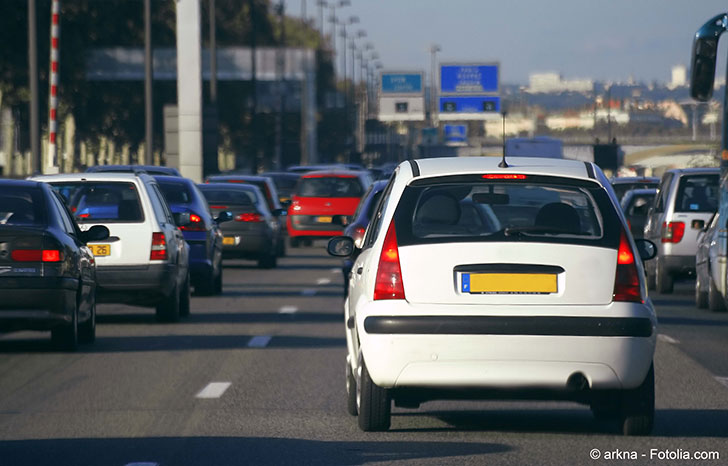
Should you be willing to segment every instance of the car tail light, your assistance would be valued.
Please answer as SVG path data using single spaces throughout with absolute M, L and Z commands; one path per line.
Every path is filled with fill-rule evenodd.
M 679 243 L 682 239 L 684 235 L 685 229 L 685 222 L 668 222 L 670 223 L 663 222 L 662 227 L 662 237 L 661 239 L 662 243 Z
M 167 249 L 166 240 L 165 236 L 163 232 L 154 232 L 152 238 L 152 240 L 150 256 L 150 260 L 167 260 Z
M 618 251 L 614 290 L 613 295 L 613 301 L 628 302 L 643 302 L 638 271 L 636 263 L 636 259 L 624 229 L 620 236 L 620 242 Z
M 246 222 L 262 222 L 263 220 L 262 216 L 260 214 L 256 213 L 244 213 L 236 216 L 234 218 L 235 221 Z
M 375 284 L 374 295 L 374 300 L 397 299 L 406 299 L 403 286 L 402 276 L 399 258 L 398 248 L 394 221 L 392 221 L 386 234 L 382 251 L 379 260 Z
M 210 205 L 209 207 L 212 209 L 223 209 L 223 210 L 228 208 L 227 206 L 221 205 Z
M 63 253 L 59 250 L 35 249 L 16 249 L 11 252 L 11 260 L 19 262 L 61 262 L 63 259 Z
M 202 218 L 198 215 L 190 212 L 190 223 L 186 225 L 180 226 L 179 229 L 185 231 L 205 231 L 206 227 L 204 222 Z
M 486 174 L 481 176 L 483 179 L 494 180 L 523 180 L 527 179 L 527 175 L 521 174 Z

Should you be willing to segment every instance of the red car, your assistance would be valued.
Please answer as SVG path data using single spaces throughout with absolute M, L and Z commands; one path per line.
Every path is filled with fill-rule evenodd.
M 288 209 L 287 223 L 291 246 L 295 247 L 304 242 L 308 245 L 314 238 L 325 238 L 341 235 L 346 227 L 351 221 L 360 200 L 371 182 L 371 177 L 369 172 L 341 170 L 325 170 L 306 173 L 300 179 L 292 197 L 292 202 Z

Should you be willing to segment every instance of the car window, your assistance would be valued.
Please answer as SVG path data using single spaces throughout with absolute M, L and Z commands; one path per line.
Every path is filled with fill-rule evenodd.
M 38 188 L 26 187 L 4 186 L 0 188 L 0 224 L 13 225 L 44 225 L 46 221 L 43 204 L 44 204 L 42 193 Z
M 641 195 L 633 195 L 630 199 L 629 204 L 627 208 L 627 215 L 632 216 L 646 216 L 653 201 L 655 196 L 647 194 Z
M 136 186 L 133 182 L 82 181 L 72 182 L 54 182 L 53 186 L 57 188 L 59 192 L 69 193 L 70 197 L 67 204 L 78 223 L 118 222 L 131 223 L 140 223 L 144 221 L 144 216 Z
M 152 199 L 155 197 L 161 206 L 163 214 L 163 219 L 162 223 L 168 223 L 173 225 L 175 224 L 174 219 L 165 199 L 159 188 L 159 186 L 155 183 L 151 184 L 152 189 L 149 194 Z
M 229 205 L 253 205 L 257 203 L 257 199 L 254 192 L 250 191 L 219 189 L 211 189 L 207 188 L 202 191 L 205 198 L 210 204 Z
M 658 188 L 657 195 L 654 202 L 654 211 L 658 213 L 664 212 L 669 192 L 669 188 L 672 182 L 673 174 L 671 173 L 666 173 L 662 179 Z
M 306 177 L 301 179 L 298 189 L 297 195 L 300 197 L 327 197 L 331 198 L 360 197 L 363 195 L 364 191 L 360 182 L 356 177 Z
M 363 242 L 363 247 L 366 248 L 371 247 L 375 242 L 382 227 L 382 218 L 390 199 L 396 176 L 399 170 L 395 170 L 381 195 L 379 202 L 375 203 L 376 207 L 370 221 L 370 225 L 367 229 L 365 238 Z
M 684 176 L 680 178 L 677 193 L 675 200 L 675 212 L 715 212 L 718 207 L 718 190 L 719 174 L 712 175 L 696 175 Z
M 157 183 L 164 197 L 168 204 L 189 204 L 192 202 L 193 196 L 188 186 L 182 183 L 171 183 L 158 181 Z
M 56 210 L 59 219 L 63 228 L 66 233 L 72 236 L 76 236 L 76 228 L 73 221 L 70 216 L 59 194 L 55 193 L 51 198 L 51 202 L 54 206 Z

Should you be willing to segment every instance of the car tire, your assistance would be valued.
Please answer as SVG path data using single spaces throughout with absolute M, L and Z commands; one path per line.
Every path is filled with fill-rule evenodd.
M 649 370 L 644 380 L 640 386 L 632 390 L 625 390 L 622 395 L 621 418 L 620 416 L 622 434 L 629 436 L 642 436 L 649 435 L 652 430 L 654 423 L 654 404 L 655 400 L 654 381 L 654 365 L 651 365 Z
M 708 307 L 708 292 L 704 290 L 704 285 L 700 277 L 700 272 L 696 273 L 695 290 L 695 299 L 696 307 L 700 309 L 704 309 Z
M 59 350 L 62 351 L 72 352 L 77 350 L 78 346 L 78 305 L 76 301 L 71 314 L 71 322 L 53 329 L 51 331 L 51 340 L 54 347 Z
M 215 277 L 213 289 L 215 295 L 221 295 L 223 291 L 223 274 L 222 259 L 218 267 L 218 272 Z
M 285 241 L 282 237 L 278 239 L 278 244 L 277 253 L 278 257 L 285 257 L 286 253 L 286 246 Z
M 211 296 L 215 294 L 216 278 L 215 270 L 214 266 L 195 286 L 195 293 L 202 296 Z
M 94 343 L 96 336 L 96 306 L 95 299 L 91 307 L 91 314 L 89 318 L 84 322 L 79 324 L 78 333 L 78 339 L 80 343 Z
M 619 418 L 620 408 L 618 393 L 613 391 L 605 392 L 595 393 L 593 398 L 590 402 L 590 409 L 594 417 L 598 420 L 614 420 Z
M 169 295 L 164 298 L 156 307 L 156 317 L 159 322 L 175 322 L 179 320 L 180 314 L 180 291 L 178 285 L 175 284 L 174 288 Z
M 385 431 L 389 429 L 391 424 L 391 399 L 388 391 L 376 385 L 371 379 L 366 364 L 362 362 L 360 384 L 357 388 L 358 425 L 364 432 Z
M 668 294 L 673 292 L 674 286 L 674 280 L 672 276 L 668 270 L 659 262 L 656 265 L 656 288 L 659 293 Z
M 182 317 L 186 317 L 190 315 L 191 302 L 190 279 L 189 272 L 183 286 L 180 295 L 179 315 Z
M 350 365 L 347 361 L 346 366 L 346 379 L 347 401 L 347 413 L 355 417 L 358 413 L 357 404 L 357 389 L 356 382 Z
M 271 269 L 277 267 L 277 256 L 274 251 L 274 253 L 259 258 L 258 263 L 259 268 L 267 269 Z
M 707 293 L 708 309 L 713 312 L 726 311 L 726 304 L 724 298 L 720 294 L 717 289 L 712 278 L 713 277 L 709 277 L 708 284 L 708 291 Z

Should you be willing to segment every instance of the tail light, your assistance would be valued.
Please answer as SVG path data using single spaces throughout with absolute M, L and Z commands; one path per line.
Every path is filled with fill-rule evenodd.
M 18 262 L 61 262 L 63 259 L 63 253 L 59 250 L 37 249 L 16 249 L 11 252 L 11 260 Z
M 261 222 L 264 220 L 262 216 L 260 214 L 256 213 L 244 213 L 236 216 L 234 218 L 235 221 L 244 222 Z
M 223 210 L 228 208 L 227 206 L 221 205 L 210 205 L 209 207 L 212 209 L 221 209 Z
M 398 249 L 394 220 L 392 221 L 386 234 L 382 251 L 380 256 L 375 283 L 374 296 L 374 300 L 397 299 L 405 299 Z
M 202 218 L 198 215 L 190 212 L 190 223 L 186 225 L 180 226 L 179 229 L 185 231 L 205 231 L 206 227 L 204 222 Z
M 620 242 L 618 251 L 615 281 L 613 296 L 613 301 L 628 302 L 643 302 L 638 271 L 636 263 L 636 259 L 624 229 L 620 236 Z
M 685 222 L 668 222 L 670 223 L 663 222 L 662 227 L 662 232 L 661 239 L 662 243 L 679 243 L 682 239 L 684 235 L 685 229 Z
M 150 256 L 150 260 L 167 260 L 167 250 L 166 239 L 163 232 L 154 232 L 152 238 L 152 240 Z

